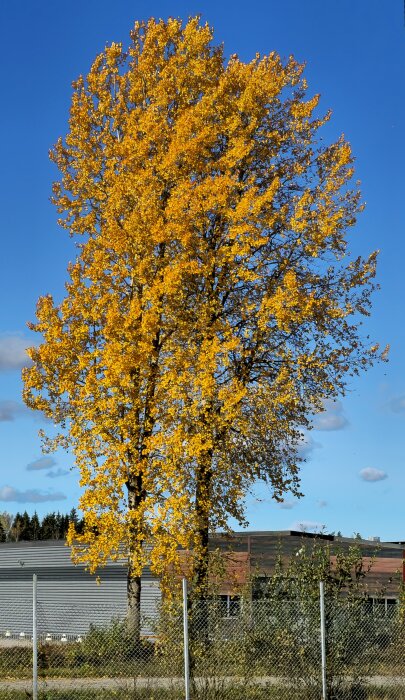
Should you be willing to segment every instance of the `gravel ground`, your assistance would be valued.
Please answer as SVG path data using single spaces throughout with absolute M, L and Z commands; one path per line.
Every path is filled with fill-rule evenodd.
M 39 690 L 87 690 L 145 688 L 177 689 L 183 687 L 184 682 L 183 678 L 152 677 L 146 678 L 135 678 L 52 678 L 45 681 L 39 679 Z M 405 676 L 375 676 L 367 678 L 369 685 L 378 687 L 387 686 L 405 687 Z M 0 679 L 0 689 L 32 691 L 32 680 Z M 250 682 L 254 685 L 262 686 L 269 685 L 284 685 L 286 680 L 275 677 L 251 677 Z M 226 677 L 219 679 L 227 685 L 238 685 L 246 683 L 245 679 L 234 677 Z M 197 686 L 208 679 L 195 678 Z

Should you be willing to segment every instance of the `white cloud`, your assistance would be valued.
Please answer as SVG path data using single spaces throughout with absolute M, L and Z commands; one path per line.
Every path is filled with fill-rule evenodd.
M 297 444 L 297 452 L 298 456 L 302 459 L 306 459 L 310 455 L 314 449 L 321 447 L 321 445 L 315 441 L 313 439 L 308 433 L 302 433 L 300 439 Z
M 65 500 L 67 497 L 63 492 L 42 492 L 36 489 L 29 489 L 22 491 L 7 485 L 0 488 L 0 501 L 7 502 L 30 503 L 36 503 Z
M 26 470 L 31 471 L 36 471 L 41 470 L 50 469 L 57 464 L 56 460 L 52 457 L 48 456 L 44 456 L 30 463 L 26 466 Z
M 381 470 L 372 467 L 368 467 L 360 471 L 359 475 L 362 480 L 369 482 L 374 482 L 383 480 L 388 478 L 388 474 Z
M 50 478 L 58 478 L 67 475 L 70 471 L 62 468 L 58 468 L 57 470 L 52 470 L 47 473 L 46 476 Z
M 28 340 L 22 336 L 17 334 L 14 335 L 8 334 L 0 336 L 0 371 L 15 370 L 20 369 L 30 363 L 30 361 L 26 353 L 26 349 L 29 345 Z
M 318 416 L 317 417 L 314 422 L 314 429 L 324 431 L 329 431 L 340 430 L 349 424 L 345 416 L 331 413 L 326 413 Z
M 348 421 L 343 412 L 342 402 L 329 399 L 324 401 L 324 411 L 316 415 L 313 422 L 314 429 L 322 431 L 332 431 L 341 429 L 348 425 Z
M 297 520 L 290 525 L 290 529 L 293 530 L 303 532 L 309 532 L 320 533 L 325 530 L 325 524 L 321 523 L 317 521 L 307 520 Z
M 288 500 L 284 500 L 283 502 L 279 503 L 279 507 L 282 509 L 284 509 L 288 510 L 292 509 L 297 505 L 296 501 Z

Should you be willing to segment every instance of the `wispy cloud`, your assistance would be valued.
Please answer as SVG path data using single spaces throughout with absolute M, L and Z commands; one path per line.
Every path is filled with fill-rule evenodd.
M 64 468 L 59 468 L 56 470 L 52 470 L 48 472 L 47 471 L 46 477 L 53 478 L 57 478 L 62 477 L 68 474 L 69 474 L 69 470 L 63 469 Z
M 24 406 L 15 401 L 9 400 L 0 401 L 0 422 L 10 422 L 15 420 L 18 416 L 22 414 L 27 413 L 28 409 Z
M 402 395 L 395 397 L 389 402 L 389 406 L 392 411 L 396 413 L 405 413 L 405 395 Z
M 48 456 L 44 456 L 30 463 L 26 466 L 26 470 L 31 471 L 36 471 L 48 469 L 49 470 L 57 464 L 56 460 L 52 457 Z
M 297 502 L 292 500 L 284 500 L 284 501 L 279 503 L 279 507 L 282 509 L 290 510 L 294 508 L 297 504 Z
M 36 411 L 32 410 L 23 404 L 21 404 L 13 400 L 0 400 L 0 422 L 11 422 L 21 417 L 34 419 L 34 420 L 47 423 L 52 421 L 46 417 L 42 411 Z
M 0 371 L 15 370 L 20 369 L 30 363 L 30 361 L 26 353 L 26 349 L 30 344 L 28 340 L 21 335 L 17 334 L 5 334 L 0 336 Z
M 67 496 L 61 492 L 45 492 L 35 489 L 20 490 L 7 485 L 0 488 L 0 501 L 6 502 L 29 503 L 38 503 L 56 501 L 66 500 Z
M 324 403 L 324 411 L 316 415 L 313 422 L 314 429 L 322 431 L 331 431 L 340 430 L 348 425 L 348 421 L 343 412 L 343 408 L 341 402 L 328 399 Z
M 374 482 L 383 480 L 388 478 L 388 474 L 381 470 L 372 467 L 368 467 L 360 471 L 359 475 L 362 480 L 369 482 Z

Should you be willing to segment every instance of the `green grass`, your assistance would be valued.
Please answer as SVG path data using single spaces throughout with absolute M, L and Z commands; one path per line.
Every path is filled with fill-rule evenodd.
M 160 657 L 151 653 L 148 647 L 137 650 L 130 649 L 122 645 L 120 650 L 108 647 L 99 646 L 95 643 L 84 645 L 75 643 L 66 645 L 48 644 L 39 646 L 38 659 L 38 674 L 40 678 L 99 677 L 148 677 L 182 675 L 182 657 L 178 655 L 177 664 L 173 657 Z M 32 648 L 10 647 L 0 649 L 0 679 L 4 678 L 25 679 L 31 677 L 32 659 Z

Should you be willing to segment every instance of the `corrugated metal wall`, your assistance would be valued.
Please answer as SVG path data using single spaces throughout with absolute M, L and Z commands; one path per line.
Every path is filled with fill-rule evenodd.
M 75 635 L 85 633 L 91 624 L 105 625 L 113 618 L 125 616 L 126 607 L 126 569 L 121 563 L 113 562 L 100 571 L 101 583 L 97 585 L 95 578 L 85 571 L 83 566 L 75 566 L 71 563 L 69 548 L 61 541 L 0 543 L 0 635 L 9 630 L 12 635 L 30 634 L 32 630 L 32 577 L 35 572 L 38 577 L 38 615 L 39 631 L 43 633 Z M 302 546 L 303 534 L 294 532 L 266 532 L 262 533 L 240 533 L 231 538 L 213 537 L 210 545 L 231 552 L 245 553 L 258 572 L 271 573 L 281 548 L 284 556 L 290 555 Z M 387 595 L 398 596 L 398 581 L 392 572 L 401 567 L 403 555 L 403 545 L 382 542 L 378 547 L 374 566 L 367 578 L 371 590 L 385 584 Z M 153 625 L 149 621 L 156 618 L 156 611 L 160 601 L 160 592 L 158 580 L 152 576 L 149 570 L 144 571 L 142 587 L 142 614 L 145 621 L 143 629 L 144 634 L 153 634 Z M 375 552 L 375 545 L 365 541 L 357 542 L 366 557 Z M 338 542 L 344 549 L 354 542 L 348 539 Z
M 28 635 L 32 633 L 32 575 L 37 573 L 38 627 L 40 633 L 76 635 L 85 633 L 91 624 L 100 625 L 108 624 L 112 618 L 123 618 L 126 611 L 126 567 L 117 562 L 112 562 L 99 572 L 101 580 L 99 586 L 94 576 L 85 571 L 83 566 L 75 566 L 71 563 L 69 548 L 61 541 L 0 544 L 0 634 L 4 635 L 7 630 L 14 636 L 24 632 Z M 143 634 L 153 633 L 153 622 L 160 599 L 160 591 L 158 582 L 147 569 L 142 578 L 141 612 L 144 620 Z

